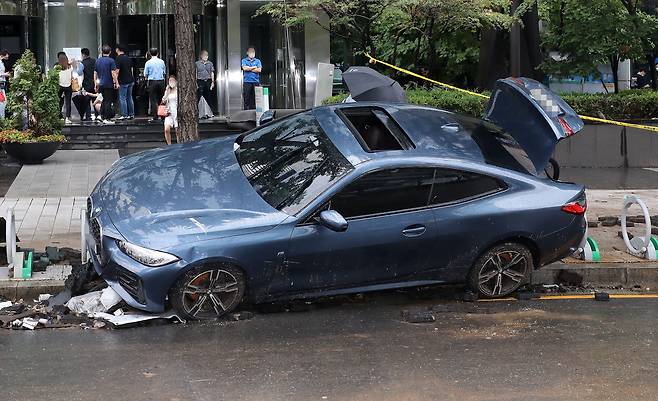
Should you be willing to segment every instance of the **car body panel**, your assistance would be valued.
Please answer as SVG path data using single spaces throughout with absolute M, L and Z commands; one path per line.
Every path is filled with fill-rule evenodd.
M 144 247 L 156 249 L 167 249 L 177 244 L 263 231 L 275 226 L 289 216 L 274 209 L 255 192 L 242 172 L 233 153 L 234 136 L 180 146 L 176 152 L 153 152 L 149 155 L 131 159 L 115 167 L 112 172 L 113 180 L 103 180 L 97 188 L 104 209 L 116 227 L 128 241 Z
M 543 171 L 554 151 L 556 144 L 561 140 L 582 130 L 584 123 L 573 109 L 559 97 L 539 82 L 526 78 L 505 78 L 497 81 L 485 113 L 485 119 L 493 122 L 503 128 L 513 136 L 525 150 L 532 160 L 537 171 Z
M 243 174 L 234 153 L 235 136 L 174 146 L 129 157 L 115 163 L 90 196 L 88 218 L 100 228 L 98 233 L 90 225 L 87 244 L 95 269 L 132 306 L 151 311 L 163 311 L 169 290 L 181 275 L 198 266 L 216 263 L 231 263 L 244 271 L 247 282 L 245 297 L 252 302 L 430 284 L 463 282 L 478 256 L 495 244 L 506 241 L 522 242 L 532 248 L 538 267 L 567 255 L 578 245 L 585 230 L 585 217 L 564 213 L 560 207 L 583 193 L 582 185 L 557 182 L 494 162 L 501 150 L 491 144 L 488 135 L 498 135 L 497 128 L 486 123 L 444 111 L 415 106 L 374 103 L 359 103 L 320 107 L 310 111 L 326 135 L 354 168 L 292 216 L 278 211 L 261 198 Z M 406 167 L 444 168 L 476 173 L 495 178 L 504 184 L 500 191 L 451 204 L 434 205 L 375 216 L 348 219 L 348 229 L 343 232 L 331 231 L 313 218 L 338 193 L 354 180 L 376 171 Z M 414 149 L 377 152 L 366 152 L 340 117 L 342 107 L 365 107 L 381 108 L 393 117 L 414 144 Z M 117 239 L 178 256 L 179 261 L 160 267 L 148 267 L 130 258 L 117 247 Z M 145 295 L 142 300 L 131 295 L 120 282 L 126 271 L 138 279 Z M 424 226 L 421 235 L 404 236 L 402 230 Z M 95 237 L 101 237 L 102 248 L 97 246 Z

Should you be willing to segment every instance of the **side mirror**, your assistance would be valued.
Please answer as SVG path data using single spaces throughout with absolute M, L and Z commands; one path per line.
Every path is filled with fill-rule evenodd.
M 274 111 L 272 110 L 268 110 L 262 113 L 259 122 L 261 126 L 270 122 L 274 119 Z
M 325 210 L 320 213 L 319 220 L 320 224 L 334 231 L 338 232 L 342 232 L 346 231 L 348 227 L 348 223 L 342 215 L 336 211 L 332 210 Z

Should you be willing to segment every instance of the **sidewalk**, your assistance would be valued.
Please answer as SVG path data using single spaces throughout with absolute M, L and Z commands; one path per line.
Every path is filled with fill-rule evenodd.
M 0 198 L 0 212 L 3 217 L 9 208 L 14 207 L 18 235 L 21 247 L 43 249 L 46 245 L 79 248 L 80 234 L 80 209 L 86 208 L 86 198 L 103 175 L 119 155 L 117 150 L 60 150 L 41 165 L 24 165 L 4 198 Z

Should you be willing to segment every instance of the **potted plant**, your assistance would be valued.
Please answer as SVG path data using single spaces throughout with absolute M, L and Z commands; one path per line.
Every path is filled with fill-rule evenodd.
M 38 164 L 55 153 L 65 139 L 62 133 L 63 123 L 60 116 L 58 93 L 60 67 L 52 68 L 42 80 L 34 56 L 30 50 L 26 50 L 14 67 L 17 76 L 12 80 L 11 85 L 7 98 L 7 108 L 12 117 L 4 122 L 0 134 L 0 142 L 9 156 L 24 164 Z

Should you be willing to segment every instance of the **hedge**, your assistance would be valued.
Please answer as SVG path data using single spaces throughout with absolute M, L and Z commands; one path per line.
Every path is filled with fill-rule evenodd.
M 573 107 L 578 114 L 620 120 L 646 120 L 658 118 L 658 92 L 646 89 L 635 89 L 621 92 L 617 94 L 595 94 L 577 93 L 561 94 L 562 98 Z M 483 115 L 488 99 L 481 98 L 455 91 L 446 90 L 438 88 L 430 89 L 410 89 L 406 91 L 409 102 L 413 104 L 423 105 L 452 111 L 479 117 Z M 325 99 L 324 104 L 338 103 L 347 97 L 345 93 Z

